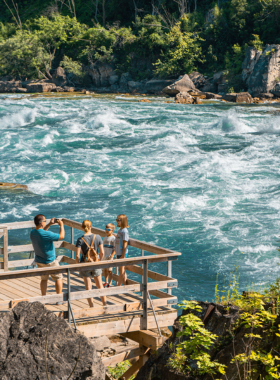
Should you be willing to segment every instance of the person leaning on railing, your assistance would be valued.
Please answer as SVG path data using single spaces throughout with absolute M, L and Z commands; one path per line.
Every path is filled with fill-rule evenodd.
M 76 246 L 76 263 L 94 262 L 94 255 L 91 259 L 89 253 L 92 249 L 95 255 L 99 250 L 99 258 L 97 258 L 98 261 L 103 259 L 104 253 L 103 243 L 101 238 L 98 234 L 94 235 L 91 231 L 92 225 L 89 220 L 83 220 L 82 227 L 85 232 L 83 236 L 77 239 Z M 83 278 L 86 290 L 92 290 L 92 285 L 91 276 L 93 277 L 97 288 L 102 289 L 103 288 L 102 279 L 102 269 L 95 269 L 87 270 L 85 269 L 80 271 L 80 274 Z M 106 296 L 100 296 L 103 306 L 106 306 Z M 94 307 L 93 298 L 87 298 L 90 307 Z M 82 255 L 80 260 L 80 254 Z
M 59 219 L 52 218 L 48 224 L 46 224 L 46 220 L 44 215 L 40 214 L 35 216 L 34 221 L 36 228 L 31 231 L 30 236 L 33 246 L 35 254 L 35 261 L 38 267 L 39 268 L 48 267 L 55 267 L 60 266 L 56 258 L 55 248 L 53 242 L 64 239 L 65 234 L 63 222 Z M 63 281 L 63 277 L 61 272 L 56 274 L 51 274 L 51 278 L 55 281 L 55 285 L 56 293 L 58 294 L 62 293 Z M 42 296 L 46 295 L 49 275 L 41 275 L 41 281 L 40 285 Z M 59 234 L 48 231 L 49 227 L 57 222 L 60 227 L 60 232 Z
M 128 247 L 129 237 L 128 228 L 129 228 L 127 216 L 124 214 L 119 214 L 116 219 L 117 223 L 117 227 L 121 227 L 120 228 L 117 234 L 116 242 L 115 246 L 116 248 L 116 255 L 117 259 L 124 259 L 128 257 Z M 119 273 L 118 286 L 125 285 L 126 285 L 127 278 L 126 271 L 125 272 L 126 267 L 125 266 L 121 266 L 120 268 L 119 266 Z

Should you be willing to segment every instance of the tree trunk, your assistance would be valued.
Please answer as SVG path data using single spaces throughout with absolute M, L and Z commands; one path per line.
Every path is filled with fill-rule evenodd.
M 106 14 L 105 13 L 105 1 L 107 0 L 102 0 L 102 4 L 103 16 L 103 26 L 105 27 Z

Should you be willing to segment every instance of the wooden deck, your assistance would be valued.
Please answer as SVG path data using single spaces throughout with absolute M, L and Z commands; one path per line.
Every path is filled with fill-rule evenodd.
M 74 259 L 73 228 L 82 230 L 81 224 L 67 219 L 63 219 L 65 225 L 71 228 L 71 242 L 61 241 L 55 243 L 55 247 L 71 251 L 71 258 L 65 255 L 57 256 L 61 266 L 49 268 L 36 268 L 17 270 L 11 269 L 35 265 L 32 259 L 20 259 L 11 261 L 8 256 L 12 253 L 29 252 L 33 249 L 31 244 L 15 246 L 8 246 L 8 231 L 20 228 L 33 228 L 33 222 L 12 223 L 0 226 L 0 235 L 3 239 L 3 246 L 0 250 L 3 260 L 0 264 L 0 312 L 7 312 L 21 301 L 40 302 L 44 304 L 46 308 L 53 312 L 59 317 L 67 319 L 69 323 L 87 337 L 95 337 L 106 335 L 121 334 L 139 343 L 139 349 L 124 353 L 121 360 L 139 358 L 128 372 L 127 376 L 136 372 L 147 359 L 148 350 L 157 348 L 164 342 L 159 329 L 172 325 L 177 315 L 177 310 L 171 307 L 177 303 L 177 298 L 172 295 L 171 289 L 177 286 L 177 280 L 172 277 L 172 261 L 178 259 L 179 253 L 130 238 L 129 245 L 141 250 L 139 256 L 135 257 L 107 262 L 76 264 Z M 128 280 L 126 286 L 115 286 L 103 289 L 97 289 L 93 283 L 93 290 L 86 290 L 78 271 L 83 268 L 88 270 L 101 268 L 125 266 L 127 267 Z M 54 280 L 49 279 L 47 296 L 41 296 L 40 285 L 40 274 L 63 273 L 63 293 L 59 295 L 55 292 Z M 148 270 L 148 263 L 166 262 L 167 275 L 165 275 Z M 121 361 L 120 357 L 105 358 L 106 365 Z M 139 274 L 141 279 L 140 283 L 130 278 L 130 273 Z M 105 231 L 93 228 L 92 232 L 105 237 Z M 107 306 L 103 306 L 99 296 L 107 296 Z M 92 297 L 94 301 L 94 308 L 89 308 L 87 299 Z M 118 276 L 114 274 L 112 279 L 117 280 Z M 150 331 L 157 328 L 158 333 Z M 129 378 L 123 375 L 122 379 Z

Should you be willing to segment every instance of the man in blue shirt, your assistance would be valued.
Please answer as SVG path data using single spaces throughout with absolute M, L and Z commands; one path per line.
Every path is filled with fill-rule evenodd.
M 38 267 L 38 268 L 60 266 L 56 258 L 55 248 L 53 242 L 64 239 L 65 233 L 63 222 L 59 219 L 52 218 L 48 224 L 46 224 L 46 220 L 44 215 L 40 214 L 34 217 L 34 221 L 36 228 L 31 231 L 30 236 L 34 248 L 35 256 L 35 261 Z M 63 283 L 62 279 L 63 277 L 61 272 L 56 274 L 51 274 L 51 278 L 55 281 L 55 286 L 57 294 L 63 293 L 62 292 Z M 41 275 L 41 282 L 40 286 L 42 295 L 46 295 L 49 275 Z M 60 232 L 59 234 L 48 231 L 49 227 L 57 222 L 60 227 Z

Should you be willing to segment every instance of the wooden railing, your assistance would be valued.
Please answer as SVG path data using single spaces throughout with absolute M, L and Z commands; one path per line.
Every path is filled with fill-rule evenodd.
M 177 286 L 177 280 L 172 277 L 172 261 L 177 260 L 180 253 L 130 238 L 129 245 L 141 250 L 141 256 L 115 260 L 109 262 L 105 261 L 94 263 L 84 263 L 76 264 L 74 258 L 75 247 L 73 243 L 74 235 L 74 229 L 83 230 L 81 223 L 67 219 L 62 219 L 65 226 L 71 227 L 71 243 L 66 241 L 54 242 L 55 248 L 63 248 L 72 251 L 72 258 L 62 255 L 58 257 L 58 261 L 67 265 L 50 268 L 41 268 L 10 271 L 9 268 L 30 267 L 34 262 L 33 258 L 29 259 L 8 261 L 11 253 L 33 252 L 33 248 L 32 244 L 12 246 L 8 246 L 8 231 L 17 229 L 28 228 L 34 228 L 33 221 L 10 223 L 4 225 L 0 225 L 0 237 L 3 236 L 3 248 L 0 248 L 0 255 L 3 255 L 3 261 L 0 265 L 0 281 L 4 280 L 37 276 L 56 273 L 67 273 L 67 293 L 30 297 L 26 299 L 30 302 L 38 301 L 45 304 L 68 303 L 68 319 L 70 323 L 70 314 L 71 312 L 74 322 L 76 317 L 95 315 L 114 312 L 143 310 L 143 329 L 148 329 L 148 308 L 152 306 L 166 306 L 177 303 L 177 298 L 171 295 L 171 289 Z M 80 271 L 82 269 L 90 270 L 97 269 L 102 269 L 110 267 L 117 268 L 121 266 L 126 266 L 128 271 L 142 276 L 140 283 L 128 278 L 126 286 L 117 286 L 109 288 L 80 291 L 71 291 L 71 285 L 70 276 L 72 272 Z M 142 296 L 141 301 L 90 309 L 73 311 L 71 307 L 71 301 L 94 297 L 107 296 L 129 293 L 130 292 L 141 292 Z M 167 274 L 165 275 L 148 270 L 148 263 L 167 262 Z M 22 299 L 9 301 L 0 301 L 0 311 L 8 307 L 12 307 Z M 105 231 L 97 228 L 92 227 L 92 232 L 103 237 L 106 235 Z M 158 298 L 149 301 L 149 294 Z M 156 255 L 145 256 L 145 251 Z M 117 280 L 118 276 L 114 274 L 112 279 Z M 167 293 L 163 292 L 162 289 L 167 289 Z M 148 282 L 149 277 L 154 282 Z

